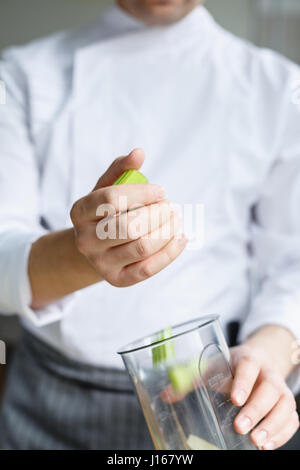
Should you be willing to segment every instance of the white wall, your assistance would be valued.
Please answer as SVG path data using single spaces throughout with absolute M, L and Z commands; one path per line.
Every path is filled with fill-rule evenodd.
M 0 0 L 0 49 L 12 44 L 17 44 L 26 42 L 34 38 L 46 35 L 57 30 L 68 28 L 87 23 L 101 13 L 114 0 Z M 206 0 L 207 6 L 225 26 L 240 35 L 247 36 L 247 0 Z
M 7 45 L 23 43 L 35 38 L 46 35 L 54 31 L 62 29 L 69 28 L 86 23 L 95 18 L 112 1 L 108 0 L 0 0 L 0 48 L 6 47 Z

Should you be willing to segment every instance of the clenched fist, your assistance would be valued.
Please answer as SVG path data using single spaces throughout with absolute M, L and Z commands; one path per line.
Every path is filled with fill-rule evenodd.
M 144 159 L 144 152 L 137 148 L 126 157 L 115 160 L 106 172 L 100 179 L 92 192 L 79 200 L 73 206 L 70 214 L 75 230 L 77 247 L 80 253 L 84 255 L 91 265 L 104 280 L 117 287 L 126 287 L 142 281 L 154 275 L 174 261 L 185 248 L 187 241 L 184 235 L 179 233 L 181 222 L 180 214 L 175 210 L 170 202 L 164 199 L 164 191 L 158 185 L 128 185 L 112 186 L 117 178 L 125 171 L 129 169 L 138 169 L 142 166 Z

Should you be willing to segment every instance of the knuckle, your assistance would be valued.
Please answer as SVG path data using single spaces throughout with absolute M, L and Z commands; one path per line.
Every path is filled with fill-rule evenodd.
M 261 351 L 257 350 L 254 350 L 251 346 L 247 345 L 243 345 L 242 348 L 241 359 L 245 358 L 245 360 L 257 366 L 260 366 L 261 364 Z
M 151 247 L 150 243 L 145 239 L 141 238 L 136 241 L 136 253 L 138 257 L 145 258 L 149 256 L 151 252 Z
M 241 357 L 246 356 L 252 356 L 252 350 L 250 346 L 246 344 L 239 347 L 238 347 L 240 354 Z
M 252 421 L 256 422 L 260 417 L 262 413 L 261 407 L 260 406 L 257 402 L 253 401 L 247 405 L 247 415 L 249 415 L 252 420 Z
M 251 353 L 250 351 L 245 351 L 244 355 L 241 357 L 240 361 L 243 365 L 247 366 L 256 364 L 256 360 L 255 359 Z
M 279 383 L 275 373 L 271 371 L 266 371 L 263 376 L 264 380 L 265 383 L 274 388 L 278 389 L 279 387 Z
M 139 270 L 139 276 L 143 279 L 152 277 L 153 273 L 153 270 L 150 264 L 151 263 L 142 263 Z
M 129 240 L 135 240 L 137 239 L 135 226 L 134 226 L 132 222 L 131 223 L 127 220 L 123 220 L 123 225 L 122 225 L 124 233 L 126 233 Z
M 288 393 L 288 390 L 285 384 L 284 379 L 277 373 L 278 372 L 273 370 L 269 370 L 265 372 L 264 377 L 265 382 L 276 391 L 279 395 L 286 394 Z
M 136 276 L 136 272 L 132 275 L 128 276 L 126 275 L 126 271 L 123 266 L 123 268 L 118 268 L 112 269 L 108 264 L 105 276 L 106 281 L 113 286 L 119 288 L 125 288 L 130 286 L 138 282 L 140 280 L 134 278 L 138 276 Z
M 120 239 L 130 239 L 128 231 L 128 222 L 127 217 L 122 216 L 117 219 L 117 231 Z
M 169 249 L 165 250 L 164 257 L 164 265 L 167 266 L 176 258 L 177 254 L 176 252 L 172 250 L 172 247 L 169 247 Z
M 111 272 L 107 272 L 105 277 L 107 282 L 114 287 L 123 287 L 123 285 L 118 274 L 119 273 L 117 273 L 110 271 Z
M 133 240 L 137 240 L 143 236 L 146 231 L 147 231 L 148 227 L 145 221 L 141 218 L 137 216 L 127 221 L 127 229 L 128 239 Z
M 116 194 L 114 190 L 114 188 L 109 187 L 102 189 L 102 193 L 103 201 L 104 203 L 109 205 L 117 209 L 117 199 Z
M 123 285 L 118 279 L 110 278 L 111 279 L 107 279 L 107 282 L 112 286 L 118 288 L 127 287 Z
M 114 278 L 110 283 L 112 286 L 120 289 L 128 287 L 129 287 L 133 284 L 131 282 L 127 282 L 123 280 L 118 279 L 120 278 Z
M 264 374 L 266 378 L 267 378 L 269 382 L 272 382 L 277 385 L 281 385 L 284 383 L 284 379 L 282 377 L 279 372 L 272 367 L 268 367 L 267 369 L 266 367 Z
M 78 224 L 78 221 L 79 223 L 82 217 L 83 211 L 81 200 L 77 200 L 73 205 L 70 212 L 70 216 L 71 220 L 74 225 Z
M 113 168 L 118 167 L 123 158 L 124 157 L 117 157 L 112 163 L 110 168 Z
M 277 400 L 279 400 L 281 396 L 281 389 L 279 384 L 276 380 L 272 375 L 268 375 L 270 376 L 265 377 L 263 381 L 265 388 L 268 394 L 268 396 L 272 397 Z

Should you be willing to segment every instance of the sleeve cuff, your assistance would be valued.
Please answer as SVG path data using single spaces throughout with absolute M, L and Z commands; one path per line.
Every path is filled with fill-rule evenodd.
M 76 296 L 76 293 L 70 295 L 39 310 L 34 310 L 30 307 L 32 298 L 32 294 L 28 272 L 28 260 L 32 244 L 39 238 L 48 232 L 41 228 L 34 232 L 21 232 L 16 230 L 1 234 L 0 249 L 0 253 L 2 260 L 0 271 L 5 270 L 0 273 L 4 281 L 0 287 L 0 311 L 5 314 L 16 314 L 31 321 L 36 327 L 41 327 L 59 320 L 67 313 Z

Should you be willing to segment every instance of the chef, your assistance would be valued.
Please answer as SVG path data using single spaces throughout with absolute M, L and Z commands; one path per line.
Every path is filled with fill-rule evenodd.
M 84 30 L 60 33 L 4 52 L 0 65 L 0 78 L 6 87 L 6 103 L 0 106 L 0 310 L 4 315 L 18 314 L 24 331 L 10 370 L 0 421 L 0 447 L 7 449 L 148 449 L 153 447 L 144 420 L 117 351 L 124 344 L 168 326 L 210 313 L 218 313 L 231 346 L 232 365 L 235 376 L 231 392 L 232 403 L 242 407 L 234 423 L 236 433 L 250 434 L 254 444 L 265 450 L 279 448 L 293 436 L 299 425 L 292 388 L 297 392 L 297 339 L 300 334 L 300 106 L 293 100 L 295 79 L 299 76 L 299 68 L 271 51 L 260 50 L 220 28 L 199 0 L 120 0 L 97 21 Z M 125 231 L 126 237 L 99 238 L 96 228 L 105 218 L 100 208 L 104 205 L 114 208 L 116 224 Z M 112 186 L 116 179 L 127 169 L 141 169 L 151 184 Z M 185 229 L 185 218 L 199 207 L 203 207 L 204 242 L 199 244 L 198 230 Z M 131 230 L 125 210 L 134 208 L 129 215 L 141 232 Z

